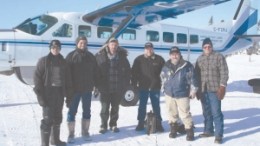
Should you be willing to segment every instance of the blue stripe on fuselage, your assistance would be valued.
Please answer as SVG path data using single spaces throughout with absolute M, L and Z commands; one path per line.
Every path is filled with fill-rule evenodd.
M 235 44 L 238 40 L 239 39 L 234 36 L 239 35 L 241 35 L 245 33 L 246 31 L 257 23 L 257 11 L 256 9 L 238 29 L 237 29 L 232 38 L 223 49 L 219 50 L 219 52 L 223 52 L 227 50 Z M 48 47 L 49 43 L 48 41 L 44 42 L 32 41 L 27 40 L 25 41 L 21 40 L 17 41 L 9 40 L 0 40 L 0 43 L 9 43 L 13 44 L 30 45 L 42 45 Z M 193 48 L 189 50 L 188 47 L 184 47 L 186 48 L 180 48 L 180 50 L 185 52 L 189 51 L 194 52 L 202 52 L 202 51 L 201 47 L 199 47 Z M 138 50 L 143 49 L 143 47 L 137 46 L 121 46 L 123 47 L 132 50 Z M 64 46 L 75 47 L 75 43 L 70 42 L 66 42 L 61 44 Z M 88 47 L 96 47 L 94 48 L 102 47 L 103 44 L 96 44 L 90 43 L 89 42 Z M 165 51 L 169 51 L 170 48 L 163 47 L 159 47 L 155 46 L 155 49 L 158 50 Z

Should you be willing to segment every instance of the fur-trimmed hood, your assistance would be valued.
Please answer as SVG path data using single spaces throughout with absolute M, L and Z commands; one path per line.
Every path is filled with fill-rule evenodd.
M 124 48 L 120 46 L 118 46 L 117 52 L 119 56 L 128 56 L 128 51 Z M 105 54 L 109 52 L 107 52 L 108 48 L 108 45 L 106 44 L 103 46 L 102 47 L 97 53 L 97 55 L 100 54 Z

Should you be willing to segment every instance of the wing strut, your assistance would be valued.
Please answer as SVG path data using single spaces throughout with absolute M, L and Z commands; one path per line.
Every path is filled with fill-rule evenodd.
M 121 34 L 128 26 L 135 18 L 132 14 L 129 14 L 120 24 L 117 28 L 112 34 L 110 37 L 107 41 L 106 44 L 108 41 L 108 40 L 113 37 L 118 38 Z
M 233 20 L 236 20 L 241 8 L 244 1 L 245 0 L 241 0 L 235 14 L 233 18 Z

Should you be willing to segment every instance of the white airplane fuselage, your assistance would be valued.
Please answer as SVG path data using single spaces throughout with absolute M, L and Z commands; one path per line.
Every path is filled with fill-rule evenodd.
M 61 53 L 64 57 L 75 48 L 75 40 L 79 35 L 83 35 L 87 36 L 88 42 L 88 50 L 94 54 L 102 47 L 115 29 L 115 28 L 91 25 L 82 20 L 83 13 L 69 12 L 71 13 L 52 13 L 39 16 L 27 20 L 12 30 L 0 31 L 0 72 L 12 71 L 21 73 L 22 78 L 26 78 L 25 76 L 31 77 L 32 71 L 28 72 L 27 67 L 33 70 L 39 58 L 49 53 L 49 42 L 54 39 L 60 40 L 62 44 L 62 48 Z M 214 50 L 218 51 L 224 54 L 230 53 L 235 50 L 248 47 L 252 42 L 246 39 L 240 40 L 234 40 L 233 35 L 230 35 L 230 32 L 217 32 L 223 29 L 217 29 L 210 31 L 166 24 L 154 23 L 153 24 L 145 25 L 137 29 L 126 29 L 118 38 L 120 45 L 127 49 L 129 54 L 128 58 L 131 64 L 136 56 L 141 55 L 143 52 L 144 44 L 149 41 L 154 44 L 155 53 L 162 55 L 166 61 L 169 57 L 169 49 L 173 46 L 178 46 L 181 50 L 184 59 L 188 60 L 194 63 L 196 59 L 202 52 L 201 46 L 203 41 L 206 37 L 210 37 L 213 42 Z M 24 82 L 32 83 L 32 80 Z

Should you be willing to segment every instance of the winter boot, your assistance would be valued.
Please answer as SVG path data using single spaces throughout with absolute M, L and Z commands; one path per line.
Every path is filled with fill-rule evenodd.
M 176 138 L 177 136 L 177 130 L 178 124 L 176 123 L 172 123 L 170 124 L 171 130 L 169 136 L 171 138 Z
M 184 124 L 178 124 L 177 128 L 177 132 L 181 134 L 186 134 L 186 130 L 185 129 Z
M 214 143 L 218 144 L 222 144 L 222 137 L 215 137 Z
M 45 131 L 41 129 L 41 146 L 49 146 L 50 132 L 51 131 Z
M 60 125 L 54 125 L 53 127 L 52 125 L 51 132 L 51 143 L 52 145 L 61 146 L 66 146 L 66 143 L 60 140 Z
M 105 127 L 101 127 L 99 131 L 99 133 L 104 134 L 107 132 L 107 128 Z
M 193 128 L 189 128 L 191 129 L 186 129 L 187 137 L 186 135 L 186 140 L 189 141 L 193 141 L 194 139 L 194 133 Z
M 68 122 L 68 126 L 69 134 L 67 141 L 69 143 L 74 143 L 75 141 L 74 137 L 75 139 L 75 122 Z
M 144 130 L 144 121 L 139 121 L 137 126 L 135 130 L 137 131 L 141 131 Z
M 82 136 L 85 141 L 90 141 L 91 139 L 89 133 L 90 119 L 82 119 L 82 126 L 81 124 L 82 132 Z
M 164 132 L 164 129 L 162 125 L 161 120 L 157 119 L 156 124 L 156 131 L 159 132 Z

